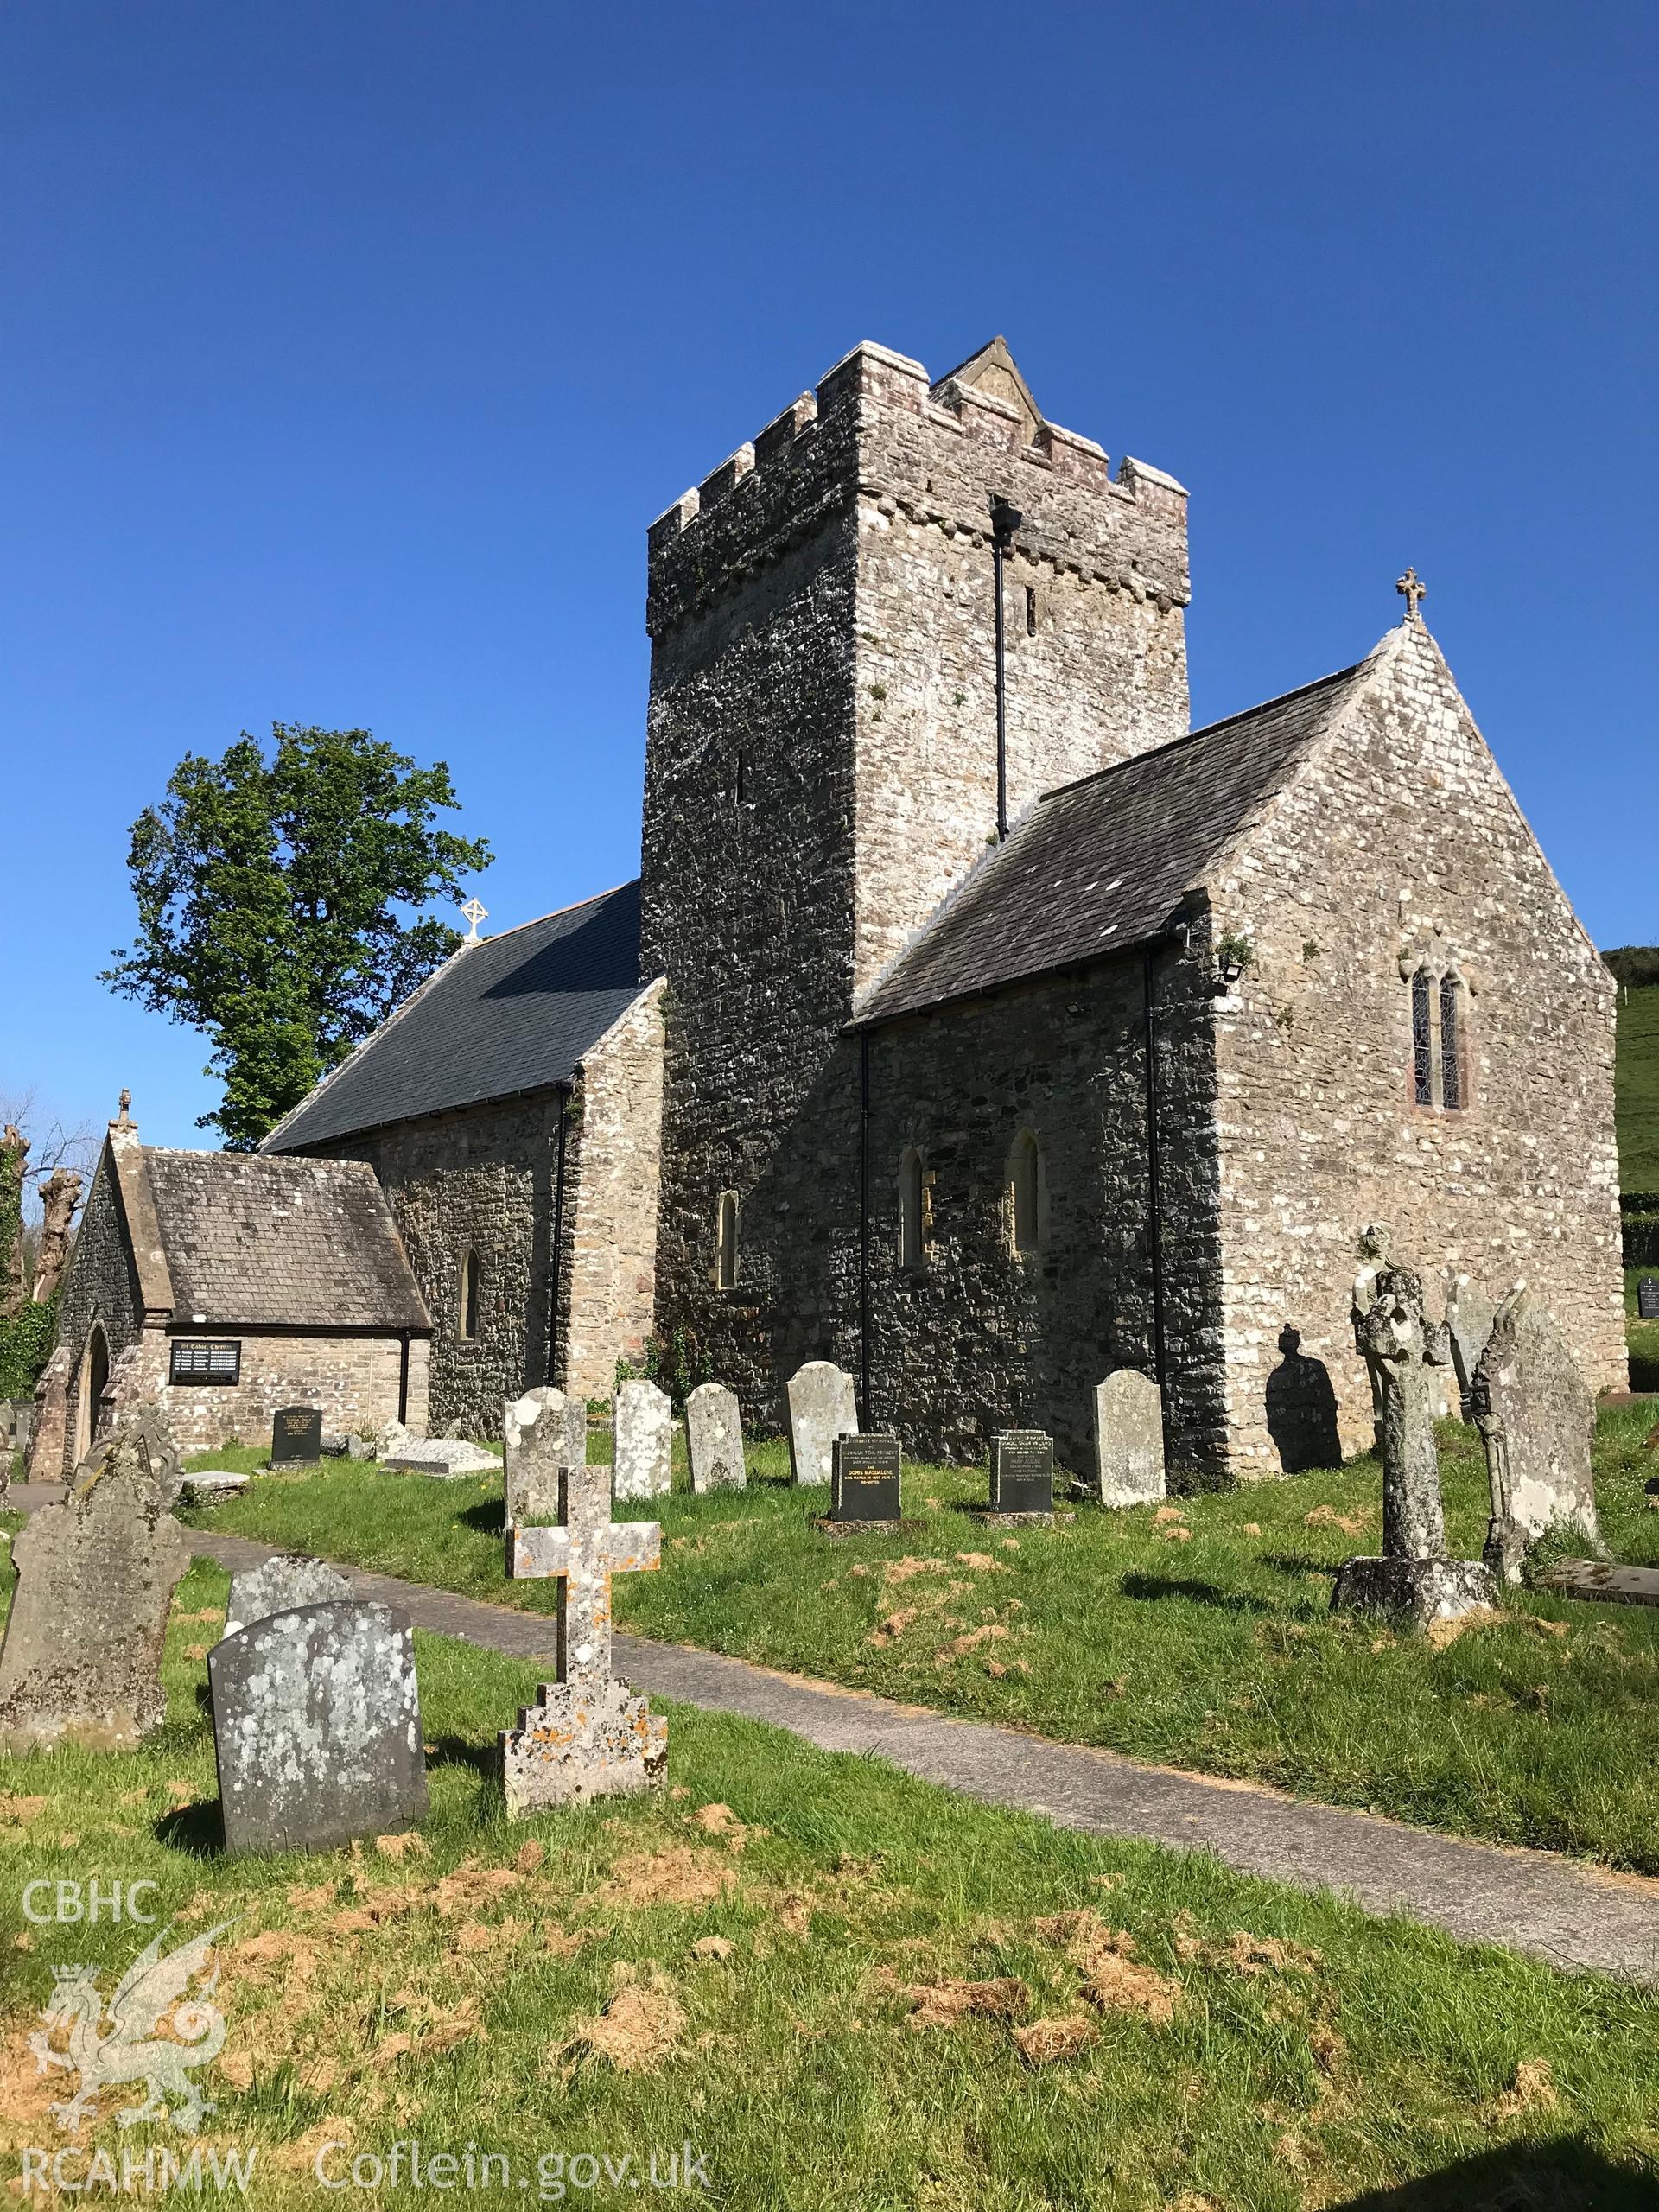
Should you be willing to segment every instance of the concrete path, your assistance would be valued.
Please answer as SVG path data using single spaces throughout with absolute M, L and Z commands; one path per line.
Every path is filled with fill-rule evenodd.
M 1058 1743 L 994 1724 L 967 1721 L 714 1655 L 617 1635 L 616 1668 L 639 1690 L 781 1726 L 826 1751 L 879 1754 L 909 1773 L 985 1801 L 1047 1815 L 1060 1825 L 1186 1848 L 1206 1847 L 1235 1869 L 1312 1890 L 1328 1887 L 1376 1913 L 1402 1912 L 1464 1941 L 1499 1943 L 1567 1969 L 1595 1969 L 1659 1988 L 1659 1880 L 1605 1872 L 1554 1854 L 1462 1840 L 1260 1789 L 1145 1765 L 1113 1752 Z M 417 1626 L 521 1658 L 553 1658 L 553 1621 L 349 1567 L 342 1569 L 364 1597 L 401 1606 Z M 194 1550 L 232 1570 L 260 1563 L 274 1548 L 257 1541 L 195 1530 Z M 10 1502 L 25 1511 L 61 1493 L 16 1490 Z

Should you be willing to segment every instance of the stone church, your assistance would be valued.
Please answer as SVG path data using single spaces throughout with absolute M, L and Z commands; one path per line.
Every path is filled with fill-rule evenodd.
M 1370 1440 L 1370 1402 L 1347 1319 L 1358 1231 L 1381 1220 L 1436 1285 L 1463 1274 L 1493 1297 L 1524 1277 L 1554 1311 L 1596 1389 L 1620 1383 L 1624 1357 L 1612 1097 L 1613 990 L 1423 622 L 1409 571 L 1404 620 L 1362 659 L 1248 712 L 1188 729 L 1186 491 L 1170 476 L 1046 420 L 1001 340 L 938 381 L 912 359 L 862 344 L 651 526 L 647 613 L 652 661 L 640 880 L 461 950 L 270 1135 L 264 1149 L 366 1161 L 384 1187 L 434 1324 L 429 1386 L 433 1430 L 495 1432 L 505 1399 L 542 1380 L 600 1395 L 652 1338 L 737 1389 L 752 1424 L 777 1425 L 784 1380 L 804 1359 L 833 1357 L 855 1375 L 864 1425 L 897 1430 L 914 1456 L 977 1457 L 995 1427 L 1047 1427 L 1065 1463 L 1086 1465 L 1091 1388 L 1120 1364 L 1160 1380 L 1176 1479 L 1206 1484 L 1319 1464 Z

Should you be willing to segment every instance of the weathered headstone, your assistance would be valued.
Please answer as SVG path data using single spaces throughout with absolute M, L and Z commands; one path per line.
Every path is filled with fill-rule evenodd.
M 988 1516 L 993 1518 L 1047 1521 L 1053 1519 L 1053 1441 L 1045 1432 L 1018 1430 L 994 1433 L 991 1449 Z
M 320 1459 L 323 1418 L 319 1409 L 291 1407 L 277 1410 L 273 1418 L 270 1463 L 273 1468 L 311 1465 Z
M 427 1786 L 411 1628 L 408 1615 L 385 1605 L 347 1599 L 268 1613 L 213 1647 L 208 1659 L 225 1847 L 231 1853 L 331 1849 L 351 1840 L 416 1826 L 427 1810 Z
M 349 1600 L 354 1593 L 347 1578 L 323 1560 L 301 1554 L 278 1554 L 255 1567 L 233 1573 L 227 1600 L 225 1635 L 228 1638 L 271 1614 L 321 1604 Z
M 1465 1274 L 1459 1274 L 1452 1284 L 1447 1299 L 1446 1319 L 1462 1419 L 1471 1420 L 1474 1375 L 1491 1333 L 1496 1309 L 1483 1290 Z
M 740 1407 L 735 1394 L 726 1387 L 711 1382 L 696 1387 L 686 1398 L 688 1459 L 693 1491 L 699 1494 L 722 1488 L 743 1489 L 747 1485 Z
M 853 1379 L 832 1362 L 815 1361 L 803 1364 L 787 1384 L 792 1481 L 798 1485 L 823 1485 L 831 1480 L 833 1445 L 838 1437 L 857 1434 L 859 1425 Z
M 898 1437 L 862 1433 L 838 1437 L 833 1445 L 830 1520 L 837 1524 L 896 1524 L 901 1517 L 901 1451 Z
M 193 1506 L 210 1505 L 241 1496 L 249 1489 L 251 1478 L 245 1473 L 236 1470 L 208 1468 L 195 1470 L 181 1476 L 178 1502 Z
M 1120 1368 L 1098 1385 L 1094 1395 L 1096 1471 L 1093 1484 L 1084 1486 L 1084 1495 L 1107 1507 L 1125 1507 L 1165 1498 L 1166 1491 L 1161 1394 L 1157 1383 L 1139 1370 Z
M 1594 1498 L 1592 1455 L 1595 1423 L 1594 1399 L 1548 1311 L 1522 1287 L 1501 1304 L 1473 1382 L 1473 1411 L 1487 1453 L 1492 1516 L 1484 1554 L 1488 1565 L 1508 1582 L 1519 1581 L 1528 1551 L 1552 1527 L 1571 1531 L 1594 1552 L 1601 1550 Z
M 1376 1611 L 1409 1618 L 1421 1625 L 1491 1606 L 1497 1594 L 1491 1573 L 1478 1561 L 1447 1559 L 1433 1421 L 1434 1389 L 1429 1369 L 1450 1363 L 1446 1331 L 1426 1322 L 1422 1279 L 1408 1268 L 1390 1264 L 1363 1270 L 1356 1284 L 1353 1318 L 1356 1344 L 1370 1373 L 1383 1460 L 1382 1555 L 1344 1561 L 1332 1594 L 1332 1609 Z
M 188 1535 L 166 1509 L 177 1477 L 177 1459 L 157 1408 L 145 1405 L 98 1443 L 78 1470 L 66 1498 L 37 1511 L 13 1541 L 12 1556 L 18 1576 L 0 1655 L 0 1747 L 20 1750 L 70 1739 L 103 1748 L 130 1745 L 165 1719 L 166 1701 L 159 1672 L 172 1593 L 190 1560 Z
M 1659 1320 L 1659 1277 L 1645 1275 L 1639 1279 L 1637 1285 L 1637 1317 L 1643 1320 Z
M 493 1453 L 467 1440 L 444 1438 L 416 1438 L 399 1424 L 391 1424 L 382 1443 L 381 1462 L 389 1471 L 420 1473 L 439 1479 L 455 1479 L 499 1469 L 501 1463 Z
M 560 1506 L 562 1470 L 586 1463 L 586 1402 L 569 1396 L 551 1385 L 531 1389 L 506 1408 L 504 1419 L 504 1470 L 505 1525 L 510 1529 L 522 1522 L 549 1522 L 556 1519 Z
M 613 1402 L 613 1495 L 620 1498 L 644 1498 L 666 1495 L 671 1488 L 674 1419 L 672 1401 L 651 1381 L 636 1377 L 618 1384 Z
M 611 1575 L 658 1567 L 661 1529 L 657 1522 L 611 1521 L 609 1470 L 584 1465 L 563 1471 L 559 1525 L 518 1528 L 507 1535 L 507 1571 L 512 1578 L 556 1576 L 563 1580 L 557 1618 L 557 1681 L 539 1685 L 537 1706 L 520 1709 L 518 1727 L 503 1732 L 499 1739 L 507 1811 L 512 1817 L 607 1795 L 632 1793 L 661 1784 L 667 1769 L 667 1723 L 611 1674 Z

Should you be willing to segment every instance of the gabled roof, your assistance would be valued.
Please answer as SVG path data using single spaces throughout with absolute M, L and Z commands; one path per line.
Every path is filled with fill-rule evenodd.
M 1186 893 L 1198 885 L 1338 715 L 1363 680 L 1369 660 L 1047 794 L 1015 825 L 1006 843 L 987 854 L 857 1007 L 852 1027 L 863 1027 L 1032 976 L 1129 950 L 1163 932 Z
M 463 945 L 264 1140 L 266 1154 L 306 1149 L 385 1125 L 569 1082 L 583 1057 L 639 994 L 639 887 L 636 881 L 497 936 Z
M 137 1159 L 149 1190 L 170 1285 L 172 1321 L 214 1328 L 244 1326 L 429 1331 L 431 1325 L 391 1212 L 372 1169 L 364 1163 L 135 1147 L 124 1154 L 124 1168 Z M 132 1178 L 122 1175 L 124 1198 Z

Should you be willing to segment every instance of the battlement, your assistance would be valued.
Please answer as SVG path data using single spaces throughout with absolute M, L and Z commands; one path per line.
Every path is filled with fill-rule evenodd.
M 923 364 L 868 340 L 853 348 L 817 383 L 649 525 L 653 635 L 660 618 L 703 599 L 725 578 L 739 581 L 856 493 L 895 501 L 916 518 L 989 543 L 989 494 L 1012 498 L 1029 518 L 1021 544 L 1030 555 L 1098 572 L 1106 582 L 1136 570 L 1158 597 L 1186 602 L 1185 489 L 1168 474 L 1126 457 L 1114 477 L 1103 447 L 1042 417 L 1000 340 L 935 383 Z M 1092 518 L 1079 504 L 1079 495 L 1101 509 Z

